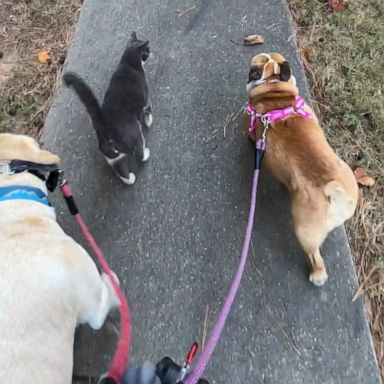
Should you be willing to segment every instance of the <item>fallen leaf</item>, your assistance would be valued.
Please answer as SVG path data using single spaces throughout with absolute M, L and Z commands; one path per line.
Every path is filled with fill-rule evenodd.
M 363 186 L 370 187 L 371 187 L 375 184 L 375 180 L 372 177 L 368 176 L 367 172 L 363 169 L 359 167 L 354 170 L 354 173 L 357 183 Z
M 311 62 L 314 56 L 314 51 L 311 49 L 303 49 L 303 51 L 302 52 L 304 57 L 306 61 Z
M 263 44 L 264 40 L 262 36 L 260 35 L 249 35 L 245 37 L 244 38 L 244 45 L 248 45 L 248 46 L 252 45 Z
M 37 57 L 39 62 L 45 64 L 51 64 L 52 62 L 52 57 L 50 53 L 51 52 L 45 51 L 40 51 L 39 53 L 38 51 Z
M 342 12 L 346 10 L 348 6 L 345 0 L 329 0 L 328 4 L 329 4 L 330 9 L 335 12 Z

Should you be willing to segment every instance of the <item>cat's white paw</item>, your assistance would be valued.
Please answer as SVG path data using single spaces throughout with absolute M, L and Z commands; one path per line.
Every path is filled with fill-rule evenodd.
M 149 128 L 152 126 L 153 122 L 153 117 L 152 113 L 149 113 L 144 115 L 144 119 L 146 127 Z
M 150 155 L 150 149 L 146 147 L 145 147 L 143 151 L 143 156 L 142 161 L 145 162 L 149 159 Z
M 129 176 L 128 178 L 120 177 L 120 178 L 125 184 L 130 185 L 134 184 L 136 180 L 136 178 L 135 174 L 131 172 L 130 174 L 129 172 Z

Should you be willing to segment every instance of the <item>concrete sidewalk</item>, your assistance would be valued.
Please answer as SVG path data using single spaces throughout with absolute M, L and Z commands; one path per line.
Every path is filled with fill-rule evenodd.
M 182 360 L 191 343 L 202 339 L 205 315 L 208 311 L 211 325 L 230 286 L 239 258 L 247 217 L 254 149 L 243 135 L 239 116 L 230 122 L 223 138 L 223 127 L 229 115 L 234 116 L 245 102 L 245 85 L 251 57 L 260 51 L 280 51 L 289 58 L 303 95 L 308 99 L 308 93 L 302 70 L 297 60 L 288 11 L 283 1 L 241 0 L 197 1 L 197 8 L 186 14 L 181 13 L 196 3 L 185 1 L 86 0 L 65 68 L 83 75 L 101 98 L 132 30 L 136 30 L 139 38 L 150 40 L 152 56 L 146 67 L 154 105 L 154 125 L 149 136 L 151 159 L 139 173 L 135 187 L 126 187 L 115 177 L 98 150 L 95 135 L 83 106 L 70 90 L 60 88 L 49 114 L 43 138 L 45 146 L 59 153 L 83 215 L 119 277 L 129 299 L 133 315 L 133 364 L 149 359 L 155 362 L 166 355 Z M 292 231 L 287 191 L 263 172 L 258 198 L 258 208 L 253 239 L 254 246 L 239 295 L 207 374 L 212 383 L 353 384 L 379 384 L 380 380 L 362 304 L 350 301 L 358 287 L 344 230 L 340 229 L 330 235 L 322 250 L 330 277 L 325 288 L 316 289 L 308 281 L 308 265 Z M 80 376 L 97 375 L 105 370 L 117 336 L 110 322 L 101 333 L 93 333 L 83 327 L 78 334 L 75 351 L 75 374 Z M 55 201 L 60 221 L 66 231 L 82 244 L 83 240 L 58 197 Z M 245 47 L 231 43 L 250 33 L 261 33 L 266 40 L 263 47 Z

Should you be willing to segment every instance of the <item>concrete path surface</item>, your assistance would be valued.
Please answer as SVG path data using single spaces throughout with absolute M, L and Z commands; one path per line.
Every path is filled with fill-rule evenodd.
M 297 56 L 288 12 L 284 2 L 255 0 L 189 1 L 85 0 L 75 37 L 68 54 L 65 70 L 75 71 L 86 79 L 101 99 L 132 30 L 136 30 L 138 37 L 150 40 L 152 56 L 146 67 L 154 106 L 154 124 L 149 136 L 150 160 L 138 173 L 136 185 L 128 188 L 116 178 L 98 150 L 95 135 L 83 106 L 70 90 L 60 87 L 51 109 L 42 141 L 46 147 L 58 152 L 83 214 L 121 281 L 128 296 L 133 316 L 133 365 L 149 359 L 155 362 L 167 354 L 181 362 L 192 341 L 203 339 L 206 312 L 211 325 L 229 288 L 239 259 L 247 218 L 254 149 L 243 135 L 238 111 L 245 102 L 245 87 L 251 56 L 263 51 L 279 51 L 289 58 L 303 95 L 308 99 L 307 86 Z M 331 234 L 322 249 L 328 269 L 329 281 L 323 289 L 314 288 L 308 281 L 308 263 L 292 232 L 287 191 L 263 171 L 259 192 L 253 247 L 240 292 L 207 374 L 212 383 L 315 384 L 378 384 L 380 380 L 362 304 L 351 300 L 357 288 L 357 281 L 344 231 L 340 229 Z M 94 333 L 83 327 L 77 336 L 75 351 L 75 376 L 96 376 L 105 370 L 116 339 L 113 323 L 109 322 L 102 332 Z M 54 197 L 60 221 L 66 231 L 84 245 L 83 239 L 59 198 Z M 250 33 L 261 33 L 265 39 L 263 47 L 245 47 L 232 43 Z

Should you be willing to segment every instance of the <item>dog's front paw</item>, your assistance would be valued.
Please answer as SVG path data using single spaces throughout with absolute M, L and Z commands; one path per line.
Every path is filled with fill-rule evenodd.
M 311 273 L 309 277 L 309 281 L 315 285 L 315 286 L 319 287 L 324 285 L 328 278 L 327 272 L 326 272 L 325 268 L 317 270 L 316 270 Z

